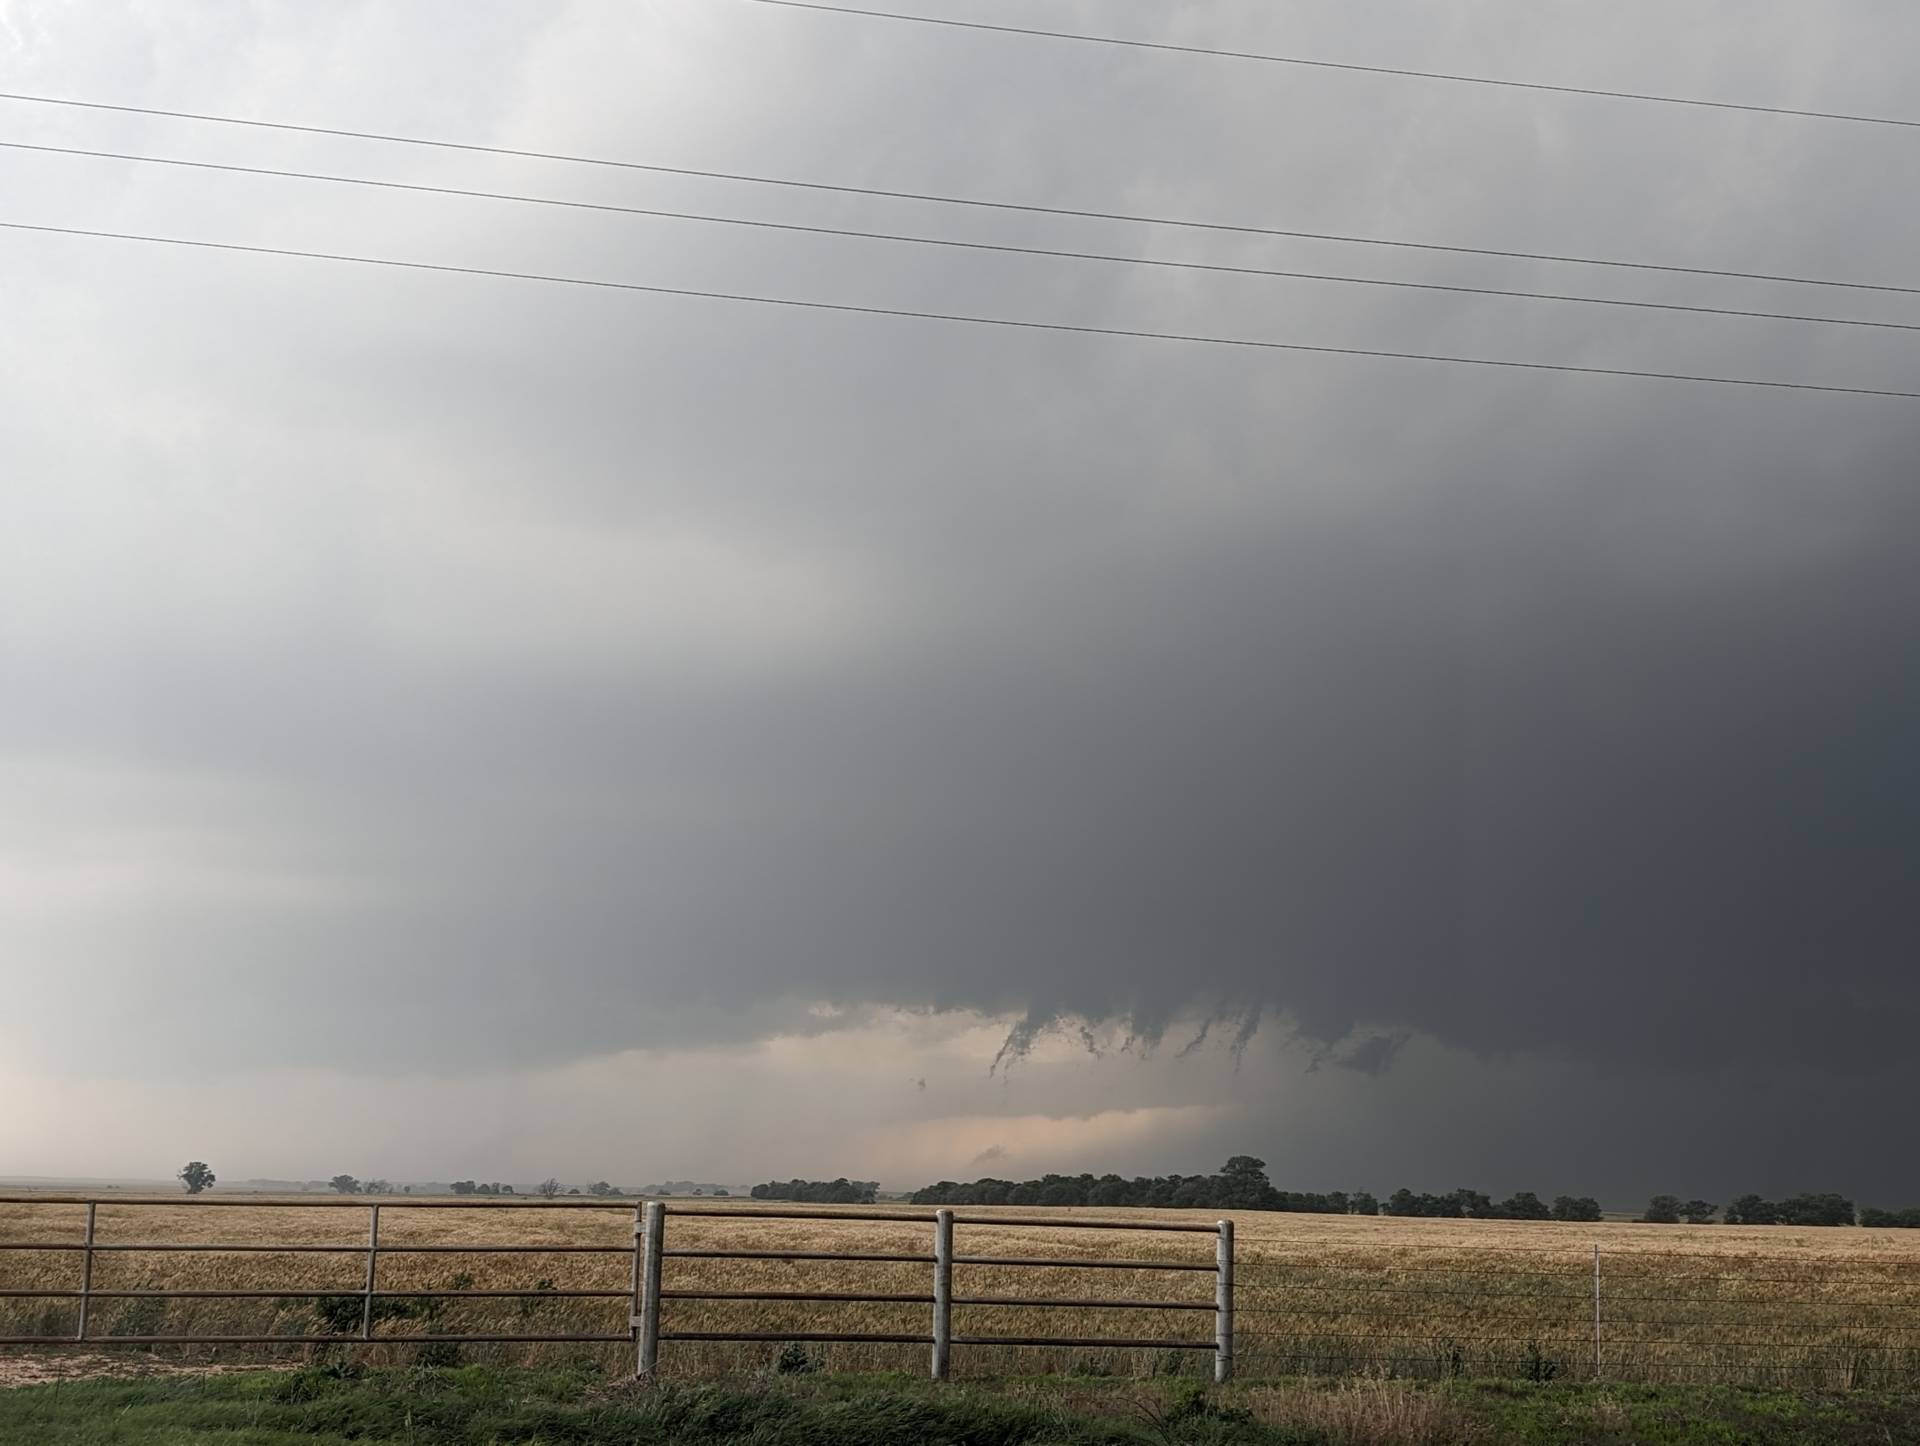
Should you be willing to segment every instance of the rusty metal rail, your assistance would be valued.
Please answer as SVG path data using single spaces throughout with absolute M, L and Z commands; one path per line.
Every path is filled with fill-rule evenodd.
M 98 1207 L 183 1206 L 177 1199 L 6 1195 L 0 1204 L 85 1208 L 82 1241 L 0 1241 L 0 1252 L 51 1252 L 81 1256 L 77 1289 L 0 1288 L 0 1298 L 77 1301 L 77 1326 L 71 1337 L 0 1336 L 0 1347 L 65 1343 L 109 1346 L 532 1343 L 625 1343 L 634 1346 L 639 1375 L 656 1370 L 660 1342 L 814 1342 L 925 1345 L 931 1347 L 931 1372 L 937 1380 L 949 1375 L 952 1346 L 1136 1348 L 1215 1352 L 1215 1379 L 1228 1379 L 1233 1357 L 1233 1229 L 1227 1220 L 1214 1225 L 895 1210 L 671 1207 L 657 1200 L 640 1206 L 605 1201 L 346 1199 L 259 1200 L 229 1197 L 192 1201 L 190 1207 L 281 1209 L 347 1208 L 366 1212 L 366 1241 L 338 1244 L 100 1240 Z M 100 1334 L 89 1328 L 95 1300 L 337 1299 L 358 1302 L 358 1330 L 321 1334 Z M 95 1288 L 95 1256 L 146 1253 L 324 1255 L 365 1258 L 360 1284 L 332 1288 L 226 1289 Z M 382 1210 L 555 1210 L 618 1210 L 631 1217 L 632 1245 L 483 1243 L 402 1245 L 381 1240 Z M 632 1261 L 629 1289 L 382 1289 L 378 1265 L 384 1256 L 621 1255 Z M 618 1333 L 553 1332 L 384 1334 L 377 1330 L 381 1300 L 628 1300 L 629 1330 Z M 735 1290 L 663 1289 L 661 1264 L 666 1259 L 880 1262 L 934 1267 L 931 1291 Z M 668 1247 L 665 1222 L 669 1214 L 715 1222 L 731 1220 L 854 1221 L 932 1225 L 932 1253 Z M 661 1324 L 666 1301 L 767 1301 L 900 1304 L 932 1307 L 928 1332 L 888 1332 L 676 1330 Z M 953 1293 L 955 1266 L 1214 1273 L 1215 1301 L 1035 1297 Z M 1216 1329 L 1212 1340 L 952 1333 L 952 1307 L 1214 1312 Z M 955 1254 L 955 1226 L 1206 1234 L 1216 1240 L 1213 1260 Z

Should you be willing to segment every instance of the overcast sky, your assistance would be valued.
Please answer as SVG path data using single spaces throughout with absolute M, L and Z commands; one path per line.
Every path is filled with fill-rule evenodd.
M 0 231 L 0 1174 L 163 1175 L 191 1156 L 242 1175 L 731 1180 L 841 1172 L 897 1184 L 1050 1170 L 1197 1171 L 1249 1150 L 1287 1187 L 1689 1194 L 1837 1188 L 1883 1204 L 1920 1202 L 1911 1134 L 1920 943 L 1920 403 L 1001 330 Z M 1917 285 L 1913 131 L 1250 64 L 702 0 L 534 5 L 0 0 L 0 89 L 860 186 L 1486 247 Z M 0 219 L 867 305 L 1543 362 L 1920 390 L 1920 341 L 1907 334 L 953 251 L 0 150 Z M 899 0 L 903 8 L 1192 44 L 1895 116 L 1912 113 L 1920 10 L 1905 2 L 1462 1 Z M 1048 218 L 0 101 L 0 139 L 1054 248 L 1920 323 L 1915 298 Z

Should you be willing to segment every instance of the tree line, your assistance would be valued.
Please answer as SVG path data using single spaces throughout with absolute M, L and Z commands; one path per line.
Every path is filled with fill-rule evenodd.
M 989 1177 L 970 1182 L 943 1181 L 914 1193 L 913 1204 L 955 1205 L 1070 1206 L 1221 1209 L 1353 1215 L 1483 1219 L 1600 1220 L 1600 1205 L 1592 1198 L 1561 1196 L 1549 1205 L 1532 1192 L 1521 1192 L 1497 1202 L 1483 1192 L 1462 1189 L 1434 1196 L 1400 1188 L 1384 1201 L 1367 1191 L 1302 1192 L 1279 1189 L 1269 1181 L 1264 1160 L 1237 1154 L 1212 1174 L 1125 1178 L 1116 1174 L 1067 1176 L 1051 1174 L 1033 1180 L 1011 1181 Z
M 812 1181 L 796 1179 L 783 1182 L 776 1181 L 753 1186 L 749 1195 L 756 1200 L 781 1201 L 822 1204 L 873 1204 L 878 1196 L 879 1182 L 851 1180 L 841 1177 L 831 1181 Z
M 912 1193 L 911 1204 L 940 1206 L 973 1205 L 1199 1208 L 1404 1217 L 1595 1222 L 1602 1218 L 1601 1205 L 1591 1197 L 1556 1196 L 1550 1205 L 1528 1190 L 1496 1202 L 1485 1193 L 1464 1188 L 1438 1195 L 1398 1189 L 1383 1201 L 1366 1191 L 1298 1192 L 1276 1189 L 1267 1178 L 1265 1161 L 1237 1154 L 1212 1175 L 1139 1177 L 1050 1174 L 1021 1182 L 987 1177 L 969 1182 L 941 1181 Z M 1640 1218 L 1644 1223 L 1732 1224 L 1920 1229 L 1920 1206 L 1894 1210 L 1861 1205 L 1835 1193 L 1809 1193 L 1774 1202 L 1754 1194 L 1740 1195 L 1723 1208 L 1712 1202 L 1666 1194 L 1653 1196 Z M 840 1179 L 774 1181 L 752 1187 L 752 1199 L 821 1204 L 873 1204 L 878 1197 L 878 1182 Z M 391 1182 L 341 1174 L 327 1182 L 337 1194 L 392 1194 Z M 217 1176 L 203 1161 L 191 1161 L 177 1173 L 189 1195 L 213 1187 Z M 513 1196 L 513 1184 L 459 1180 L 449 1184 L 453 1195 Z M 632 1197 L 641 1193 L 600 1180 L 585 1187 L 584 1194 L 597 1197 Z M 544 1198 L 584 1193 L 551 1177 L 533 1188 Z M 715 1187 L 711 1196 L 726 1197 L 729 1191 Z
M 942 1205 L 1009 1205 L 1235 1209 L 1301 1213 L 1480 1219 L 1600 1220 L 1600 1205 L 1590 1197 L 1560 1196 L 1551 1204 L 1524 1190 L 1500 1202 L 1477 1190 L 1461 1189 L 1438 1195 L 1399 1189 L 1384 1201 L 1367 1191 L 1302 1192 L 1278 1189 L 1268 1179 L 1264 1160 L 1238 1154 L 1211 1175 L 1139 1177 L 1129 1180 L 1116 1174 L 1068 1176 L 1053 1174 L 1021 1182 L 991 1178 L 963 1183 L 943 1181 L 914 1193 L 912 1203 Z
M 1558 1195 L 1550 1205 L 1531 1191 L 1520 1191 L 1498 1203 L 1482 1192 L 1461 1188 L 1443 1195 L 1417 1194 L 1406 1189 L 1395 1190 L 1378 1213 L 1404 1217 L 1522 1220 L 1549 1220 L 1565 1222 L 1598 1222 L 1603 1212 L 1596 1198 Z
M 1382 1201 L 1367 1191 L 1300 1192 L 1277 1189 L 1268 1179 L 1264 1160 L 1237 1154 L 1212 1175 L 1137 1177 L 1051 1174 L 1021 1182 L 988 1177 L 969 1182 L 942 1181 L 913 1193 L 912 1204 L 944 1206 L 996 1205 L 1197 1208 L 1427 1218 L 1599 1222 L 1603 1209 L 1594 1197 L 1559 1195 L 1549 1204 L 1532 1191 L 1521 1191 L 1497 1202 L 1484 1192 L 1464 1188 L 1440 1194 L 1418 1193 L 1402 1187 Z M 1739 1196 L 1722 1210 L 1712 1202 L 1662 1195 L 1654 1197 L 1642 1219 L 1651 1223 L 1710 1223 L 1720 1216 L 1727 1224 L 1839 1225 L 1920 1228 L 1920 1209 L 1888 1210 L 1855 1207 L 1849 1199 L 1831 1193 L 1800 1195 L 1775 1203 L 1754 1195 Z
M 1375 1196 L 1363 1191 L 1318 1193 L 1284 1191 L 1274 1188 L 1266 1176 L 1264 1160 L 1237 1154 L 1212 1175 L 1139 1177 L 1129 1180 L 1116 1174 L 1067 1176 L 1052 1174 L 1022 1182 L 988 1177 L 970 1182 L 940 1181 L 911 1195 L 914 1204 L 1187 1208 L 1290 1211 L 1299 1213 L 1378 1214 L 1382 1206 Z
M 1701 1199 L 1683 1203 L 1675 1195 L 1655 1195 L 1640 1219 L 1648 1223 L 1712 1223 L 1718 1213 L 1723 1223 L 1739 1225 L 1843 1226 L 1856 1225 L 1874 1228 L 1920 1228 L 1920 1207 L 1895 1210 L 1855 1206 L 1854 1202 L 1836 1193 L 1813 1193 L 1793 1196 L 1775 1203 L 1753 1193 L 1737 1197 L 1721 1211 L 1715 1204 Z

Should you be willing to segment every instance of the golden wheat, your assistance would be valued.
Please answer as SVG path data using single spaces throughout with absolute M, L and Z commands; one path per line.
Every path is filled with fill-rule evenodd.
M 1920 1384 L 1920 1235 L 1901 1231 L 1414 1220 L 1238 1213 L 1237 1347 L 1242 1375 L 1592 1375 L 1594 1246 L 1600 1247 L 1602 1320 L 1599 1369 L 1606 1377 L 1822 1387 Z M 337 1255 L 100 1252 L 94 1259 L 95 1289 L 333 1290 L 350 1297 L 363 1289 L 367 1216 L 357 1209 L 294 1204 L 277 1208 L 111 1202 L 98 1208 L 101 1243 L 337 1244 L 358 1250 Z M 379 1258 L 379 1288 L 397 1292 L 452 1289 L 629 1290 L 634 1207 L 418 1209 L 383 1201 L 382 1246 L 607 1245 L 613 1254 L 394 1254 Z M 671 1214 L 667 1244 L 677 1247 L 928 1254 L 930 1224 Z M 666 1300 L 662 1326 L 669 1331 L 925 1333 L 926 1304 Z M 668 1259 L 666 1290 L 808 1290 L 928 1293 L 931 1270 L 920 1263 Z M 619 1334 L 627 1331 L 628 1300 L 408 1301 L 413 1316 L 382 1321 L 383 1334 Z M 322 1333 L 313 1300 L 95 1300 L 91 1335 Z M 956 1266 L 955 1295 L 1208 1301 L 1214 1277 L 1202 1272 L 1079 1270 Z M 1038 1307 L 955 1306 L 956 1335 L 1098 1336 L 1199 1341 L 1211 1339 L 1212 1313 Z M 1214 1243 L 1205 1235 L 960 1225 L 960 1254 L 1208 1260 Z M 956 1372 L 1137 1374 L 1209 1368 L 1205 1352 L 957 1346 Z M 0 1240 L 51 1243 L 81 1240 L 82 1206 L 37 1203 L 0 1206 Z M 778 1346 L 665 1342 L 660 1365 L 671 1374 L 763 1368 Z M 76 1252 L 0 1252 L 0 1289 L 73 1289 L 81 1267 Z M 593 1354 L 615 1371 L 632 1369 L 628 1345 L 467 1346 L 469 1359 L 541 1362 Z M 72 1301 L 0 1300 L 0 1334 L 72 1335 Z M 924 1347 L 831 1344 L 814 1353 L 832 1368 L 925 1370 Z M 1125 1220 L 1206 1220 L 1200 1212 L 1138 1211 Z M 411 1347 L 374 1346 L 374 1359 L 406 1360 Z M 1114 1213 L 1066 1210 L 1061 1219 Z M 261 1354 L 237 1348 L 200 1355 Z

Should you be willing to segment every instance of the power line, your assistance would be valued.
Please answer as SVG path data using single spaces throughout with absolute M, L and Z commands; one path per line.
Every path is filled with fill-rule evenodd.
M 1493 297 L 1914 332 L 1920 332 L 1920 323 L 1909 323 L 1439 283 L 1167 259 L 793 223 L 361 177 L 82 148 L 0 141 L 0 149 L 66 156 L 98 158 L 209 171 L 302 180 L 426 194 L 472 198 L 688 222 L 965 250 L 1099 262 L 1123 265 Z
M 825 312 L 938 321 L 977 326 L 1174 342 L 1257 350 L 1412 361 L 1515 370 L 1700 383 L 1724 386 L 1920 400 L 1920 392 L 1699 374 L 1585 366 L 1352 347 L 1084 325 L 904 308 L 894 308 L 575 277 L 556 274 L 463 266 L 389 258 L 0 220 L 0 230 L 118 240 L 224 252 L 313 259 L 417 271 L 486 277 Z
M 799 0 L 747 0 L 762 5 L 953 28 L 1318 69 L 1690 107 L 1903 128 L 1920 128 L 1920 120 L 1884 117 L 1724 101 L 1705 98 L 1599 88 L 1345 62 L 1297 56 L 1184 45 L 1093 34 L 990 23 Z
M 839 184 L 754 174 L 662 165 L 610 158 L 177 110 L 0 91 L 0 100 L 192 121 L 290 133 L 362 140 L 476 154 L 560 162 L 637 172 L 769 186 L 823 193 L 921 202 L 994 211 L 1161 226 L 1237 235 L 1258 236 L 1660 273 L 1824 287 L 1891 294 L 1920 295 L 1920 287 L 1782 274 L 1642 262 L 1566 254 L 1489 248 L 1044 205 L 941 194 Z

